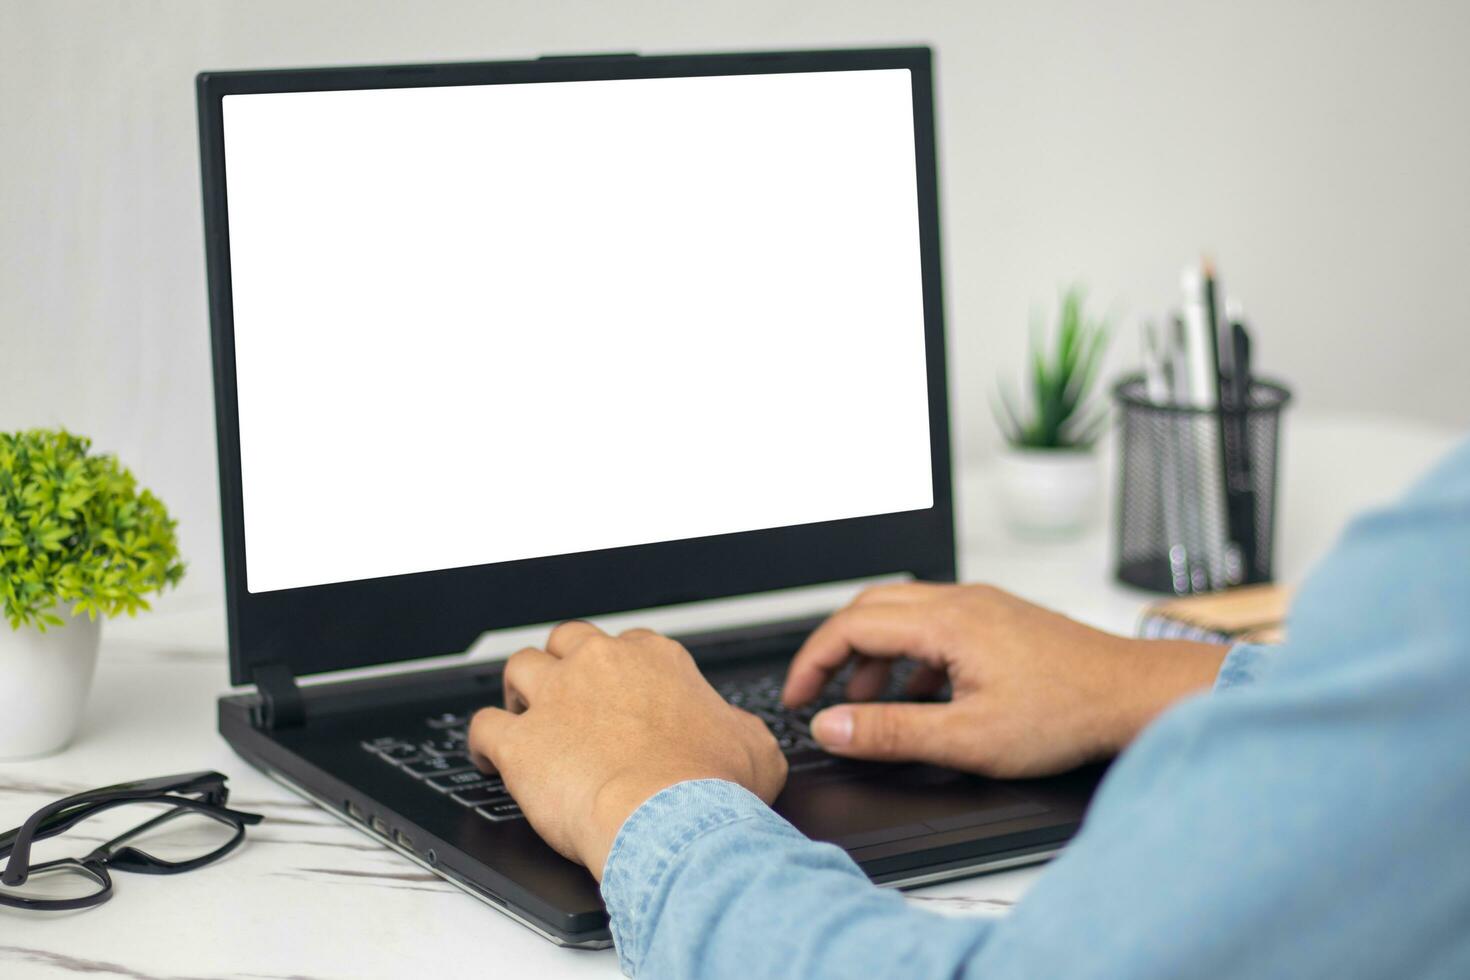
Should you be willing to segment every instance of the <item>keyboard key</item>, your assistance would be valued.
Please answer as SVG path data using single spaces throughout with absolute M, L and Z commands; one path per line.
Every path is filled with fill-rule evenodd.
M 404 763 L 402 768 L 410 774 L 420 778 L 474 769 L 467 755 L 455 755 L 431 756 L 417 761 Z
M 367 749 L 375 752 L 386 746 L 403 743 L 403 740 L 393 736 L 383 736 L 375 738 L 363 740 L 361 744 Z
M 430 786 L 442 792 L 447 792 L 462 788 L 479 785 L 488 782 L 487 777 L 474 768 L 450 773 L 429 776 L 424 780 Z
M 363 747 L 391 762 L 400 763 L 417 759 L 423 754 L 419 747 L 411 743 L 395 738 L 382 738 L 363 741 Z
M 819 702 L 800 706 L 791 710 L 792 717 L 799 723 L 803 725 L 807 725 L 817 712 L 827 706 L 826 704 Z
M 465 748 L 465 743 L 463 739 L 454 737 L 450 734 L 444 733 L 434 738 L 428 739 L 420 743 L 421 749 L 431 755 L 447 756 L 463 753 Z
M 468 714 L 462 714 L 451 712 L 444 712 L 426 719 L 427 726 L 434 729 L 444 729 L 461 728 L 467 726 L 469 718 Z
M 496 822 L 521 818 L 524 816 L 519 807 L 513 800 L 509 802 L 488 804 L 478 807 L 476 812 L 488 819 Z
M 836 766 L 840 760 L 836 757 L 824 752 L 813 749 L 800 749 L 787 753 L 788 765 L 788 773 L 793 774 L 828 769 Z
M 480 806 L 486 804 L 506 802 L 512 800 L 502 783 L 496 786 L 487 783 L 453 791 L 451 795 L 453 799 L 467 806 Z

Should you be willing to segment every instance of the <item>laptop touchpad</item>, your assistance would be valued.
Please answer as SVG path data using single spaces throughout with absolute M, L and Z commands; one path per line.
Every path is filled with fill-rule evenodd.
M 777 800 L 775 809 L 811 838 L 831 842 L 850 849 L 943 832 L 983 826 L 1047 812 L 1049 807 L 1003 783 L 929 766 L 914 766 L 890 770 L 875 778 L 822 781 L 794 781 Z

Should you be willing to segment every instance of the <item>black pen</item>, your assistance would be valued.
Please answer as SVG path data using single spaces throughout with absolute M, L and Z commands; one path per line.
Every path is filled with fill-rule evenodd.
M 1233 422 L 1231 413 L 1240 407 L 1234 401 L 1232 388 L 1227 382 L 1222 365 L 1222 349 L 1216 275 L 1213 263 L 1207 255 L 1202 260 L 1202 295 L 1209 352 L 1215 390 L 1215 403 L 1219 430 L 1220 476 L 1226 498 L 1226 513 L 1227 535 L 1233 546 L 1224 557 L 1227 582 L 1237 585 L 1244 577 L 1244 548 L 1242 536 L 1244 529 L 1238 524 L 1237 507 L 1232 498 L 1232 457 L 1240 454 L 1232 451 Z
M 1235 467 L 1228 477 L 1230 481 L 1230 509 L 1232 525 L 1238 530 L 1245 581 L 1255 580 L 1258 551 L 1256 514 L 1256 493 L 1253 487 L 1249 411 L 1251 383 L 1251 343 L 1248 330 L 1240 320 L 1234 319 L 1230 328 L 1231 366 L 1231 399 L 1235 413 L 1233 426 Z

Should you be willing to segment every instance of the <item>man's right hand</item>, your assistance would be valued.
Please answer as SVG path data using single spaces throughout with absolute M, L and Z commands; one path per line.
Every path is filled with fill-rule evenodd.
M 933 695 L 948 679 L 954 696 L 948 703 L 849 703 L 823 710 L 813 720 L 813 736 L 830 753 L 867 759 L 923 761 L 998 777 L 1042 776 L 1119 753 L 1149 721 L 1181 697 L 1211 687 L 1226 651 L 1222 646 L 1190 642 L 1133 640 L 1098 631 L 992 587 L 909 583 L 871 588 L 813 632 L 792 660 L 782 699 L 791 707 L 809 702 L 849 658 L 858 660 L 846 690 L 852 702 L 869 702 L 884 690 L 893 660 L 906 657 L 920 663 L 908 687 L 914 697 Z

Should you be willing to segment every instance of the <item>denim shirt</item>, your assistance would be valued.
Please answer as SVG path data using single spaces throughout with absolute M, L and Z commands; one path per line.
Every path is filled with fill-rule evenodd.
M 1213 692 L 1186 699 L 1157 718 L 1113 765 L 1077 836 L 1006 919 L 953 919 L 910 906 L 898 894 L 872 886 L 842 849 L 809 840 L 742 787 L 713 779 L 671 786 L 644 803 L 622 826 L 606 864 L 602 889 L 624 973 L 652 977 L 977 977 L 981 978 L 1164 977 L 1470 977 L 1470 443 L 1465 443 L 1397 505 L 1358 518 L 1298 592 L 1281 647 L 1236 646 L 1226 657 Z

